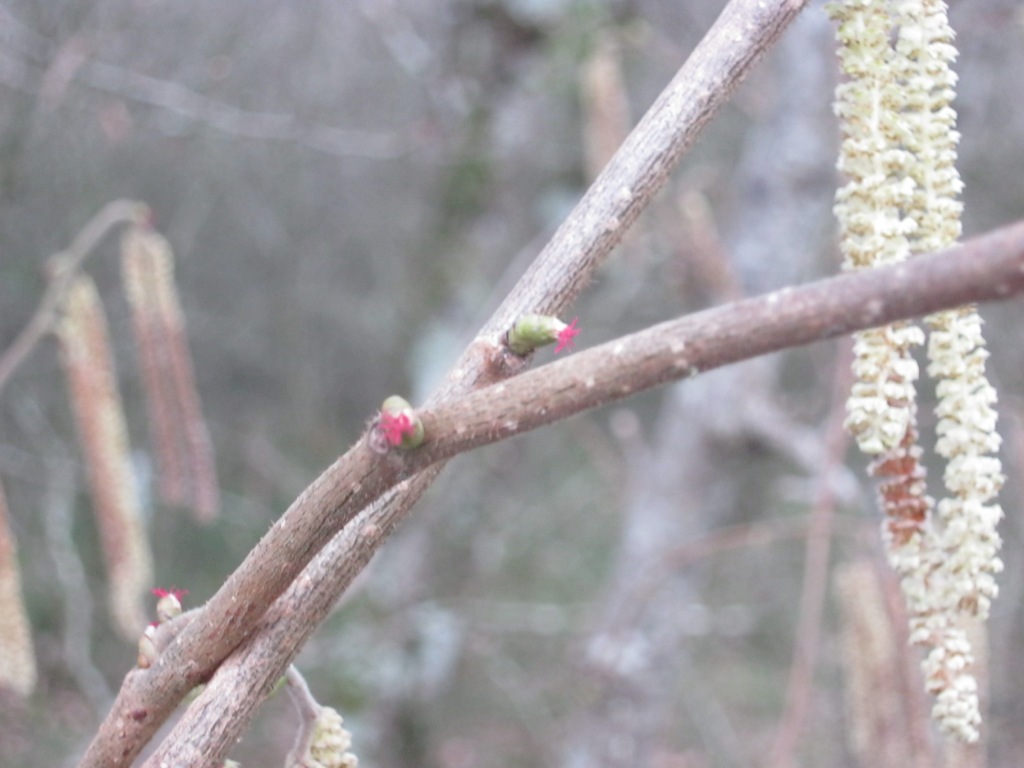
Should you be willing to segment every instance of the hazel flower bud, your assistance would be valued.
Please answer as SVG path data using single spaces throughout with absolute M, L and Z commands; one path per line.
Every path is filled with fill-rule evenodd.
M 557 342 L 555 353 L 572 349 L 574 337 L 580 332 L 577 327 L 578 317 L 568 324 L 552 316 L 536 314 L 528 314 L 519 318 L 508 331 L 505 338 L 506 346 L 517 355 L 525 356 L 542 346 Z
M 155 588 L 151 592 L 159 598 L 156 608 L 158 623 L 162 623 L 170 620 L 181 614 L 182 610 L 182 605 L 179 599 L 187 594 L 187 590 Z
M 425 436 L 424 427 L 414 408 L 402 397 L 395 395 L 389 397 L 383 402 L 371 436 L 371 443 L 375 450 L 384 454 L 390 446 L 408 451 L 422 444 Z

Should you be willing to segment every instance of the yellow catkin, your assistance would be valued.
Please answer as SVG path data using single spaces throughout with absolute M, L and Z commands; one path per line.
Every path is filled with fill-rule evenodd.
M 161 497 L 168 504 L 188 504 L 201 522 L 209 522 L 218 514 L 219 496 L 212 446 L 204 420 L 186 337 L 184 316 L 176 290 L 173 253 L 167 240 L 150 228 L 140 226 L 129 229 L 122 240 L 122 280 L 132 311 L 142 377 L 145 389 L 158 471 Z
M 22 696 L 28 696 L 35 687 L 37 674 L 29 622 L 22 598 L 20 574 L 15 543 L 9 524 L 7 502 L 2 486 L 0 486 L 0 687 L 9 689 Z
M 100 536 L 109 582 L 109 606 L 115 626 L 126 639 L 134 640 L 145 625 L 144 595 L 152 581 L 151 555 L 143 528 L 134 476 L 132 471 L 123 408 L 108 338 L 107 325 L 101 302 L 92 281 L 84 275 L 76 278 L 69 292 L 57 330 L 72 408 L 86 465 L 93 510 Z

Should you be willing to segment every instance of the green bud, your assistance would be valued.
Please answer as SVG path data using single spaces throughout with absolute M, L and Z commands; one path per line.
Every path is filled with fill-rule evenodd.
M 538 348 L 558 341 L 561 334 L 568 326 L 556 317 L 537 314 L 528 314 L 519 318 L 508 331 L 506 335 L 506 344 L 511 351 L 520 356 L 528 355 Z

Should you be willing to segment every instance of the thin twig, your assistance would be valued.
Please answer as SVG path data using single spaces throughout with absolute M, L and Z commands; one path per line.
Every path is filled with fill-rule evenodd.
M 154 107 L 165 110 L 232 136 L 257 140 L 291 143 L 322 153 L 337 157 L 361 157 L 373 159 L 392 159 L 400 157 L 415 148 L 416 134 L 412 128 L 404 132 L 376 132 L 341 128 L 320 123 L 307 122 L 287 113 L 252 112 L 212 98 L 174 82 L 155 78 L 93 59 L 86 59 L 75 75 L 75 80 L 99 91 L 114 94 Z
M 304 677 L 294 665 L 289 665 L 285 677 L 289 696 L 295 706 L 299 720 L 299 728 L 294 744 L 287 757 L 285 763 L 286 768 L 290 768 L 301 765 L 303 757 L 308 754 L 314 735 L 314 730 L 321 707 L 313 696 Z
M 118 200 L 107 204 L 87 223 L 74 239 L 67 249 L 52 256 L 47 260 L 50 282 L 35 312 L 14 341 L 0 356 L 0 392 L 20 364 L 25 360 L 42 338 L 53 329 L 58 310 L 65 298 L 76 274 L 86 260 L 112 228 L 120 224 L 144 221 L 148 217 L 149 209 L 144 203 L 128 200 Z
M 79 40 L 73 40 L 59 51 L 52 61 L 35 34 L 19 23 L 21 37 L 27 44 L 19 56 L 11 56 L 8 51 L 0 52 L 0 81 L 12 88 L 41 96 L 40 104 L 49 104 L 71 84 L 112 95 L 170 113 L 228 135 L 245 139 L 291 143 L 310 150 L 336 157 L 357 157 L 381 160 L 395 159 L 407 154 L 423 142 L 415 125 L 400 131 L 371 131 L 341 128 L 323 123 L 304 120 L 291 113 L 251 111 L 211 97 L 173 81 L 153 77 L 91 57 L 85 45 Z M 0 22 L 11 24 L 13 20 L 9 13 L 0 10 Z

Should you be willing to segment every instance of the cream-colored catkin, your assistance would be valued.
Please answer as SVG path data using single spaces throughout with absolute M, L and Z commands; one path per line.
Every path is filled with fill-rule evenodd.
M 5 493 L 0 485 L 0 688 L 5 688 L 26 697 L 34 690 L 37 679 L 37 671 L 29 621 L 22 594 L 20 571 L 15 540 L 10 526 L 9 513 Z
M 896 36 L 893 70 L 901 95 L 899 119 L 902 128 L 899 138 L 908 153 L 907 175 L 913 182 L 911 201 L 906 210 L 906 219 L 915 222 L 910 237 L 911 252 L 916 253 L 934 252 L 950 246 L 960 237 L 962 204 L 958 198 L 964 187 L 956 167 L 959 134 L 956 130 L 956 113 L 952 105 L 957 78 L 951 67 L 957 54 L 944 0 L 892 0 L 892 21 Z
M 848 180 L 837 192 L 835 209 L 845 270 L 858 270 L 904 261 L 910 254 L 910 237 L 916 224 L 902 215 L 913 199 L 914 182 L 906 175 L 912 159 L 902 139 L 904 128 L 899 117 L 902 95 L 895 77 L 895 53 L 891 46 L 891 18 L 887 3 L 874 0 L 841 0 L 829 6 L 832 15 L 838 22 L 839 60 L 847 79 L 837 86 L 835 110 L 840 119 L 842 138 L 838 166 Z M 864 453 L 874 458 L 870 471 L 880 480 L 880 500 L 886 519 L 883 530 L 890 562 L 903 579 L 916 574 L 935 548 L 930 520 L 933 500 L 927 495 L 916 423 L 916 383 L 920 371 L 912 350 L 924 342 L 924 331 L 908 322 L 856 333 L 854 345 L 854 382 L 847 404 L 846 426 Z
M 927 371 L 936 381 L 937 405 L 936 452 L 946 460 L 943 477 L 948 496 L 939 502 L 937 512 L 942 524 L 945 580 L 950 608 L 984 619 L 988 616 L 991 602 L 999 591 L 994 577 L 1004 567 L 998 555 L 1001 545 L 998 525 L 1003 515 L 1001 506 L 994 501 L 1004 481 L 998 450 L 1002 441 L 996 429 L 996 391 L 986 378 L 985 363 L 988 355 L 981 332 L 981 320 L 974 308 L 964 308 L 931 316 L 928 320 L 931 330 L 928 349 L 930 361 Z
M 943 558 L 941 580 L 949 609 L 985 618 L 997 591 L 994 575 L 1003 568 L 998 553 L 1001 543 L 996 527 L 1003 514 L 1000 506 L 993 502 L 1004 480 L 998 455 L 1001 439 L 996 429 L 996 391 L 985 376 L 987 354 L 981 319 L 974 306 L 966 306 L 929 316 L 928 373 L 936 381 L 937 453 L 947 461 L 943 477 L 948 496 L 940 501 L 936 510 L 941 523 Z M 908 126 L 906 142 L 914 150 L 910 173 L 915 182 L 914 203 L 907 212 L 916 224 L 911 243 L 913 253 L 927 253 L 952 246 L 960 236 L 962 204 L 958 198 L 963 185 L 956 167 L 958 136 L 953 100 L 957 78 L 951 67 L 957 53 L 943 0 L 904 0 L 894 5 L 900 82 L 905 83 L 908 96 L 902 115 Z
M 842 135 L 838 167 L 848 180 L 837 192 L 834 210 L 837 217 L 844 270 L 854 270 L 901 262 L 909 256 L 908 236 L 913 225 L 901 215 L 911 199 L 912 186 L 904 176 L 910 158 L 897 140 L 899 91 L 893 77 L 892 51 L 889 42 L 890 19 L 884 3 L 873 0 L 845 0 L 830 7 L 839 24 L 838 32 L 840 64 L 848 79 L 837 86 L 835 110 L 840 119 Z M 856 333 L 854 351 L 855 384 L 848 405 L 847 427 L 865 453 L 876 456 L 899 446 L 912 423 L 918 367 L 911 349 L 924 341 L 923 333 L 913 324 L 904 323 Z
M 82 274 L 75 278 L 68 294 L 57 330 L 71 402 L 86 466 L 93 511 L 99 531 L 109 581 L 109 606 L 115 627 L 127 640 L 134 641 L 146 623 L 144 597 L 152 581 L 151 555 L 140 512 L 139 499 L 131 464 L 123 406 L 117 382 L 116 369 L 108 338 L 107 322 L 99 296 L 90 278 Z
M 912 618 L 912 630 L 934 647 L 923 664 L 928 686 L 936 695 L 935 716 L 947 731 L 968 742 L 976 741 L 981 720 L 973 649 L 968 629 L 976 619 L 984 620 L 998 591 L 994 575 L 1003 569 L 998 554 L 1001 542 L 997 529 L 1003 510 L 994 500 L 1004 481 L 998 454 L 1001 439 L 996 429 L 996 393 L 985 374 L 987 356 L 981 318 L 973 305 L 934 314 L 926 319 L 929 328 L 927 373 L 936 383 L 936 452 L 946 460 L 943 479 L 947 494 L 936 506 L 939 557 L 928 577 L 928 590 L 919 615 Z M 907 96 L 902 115 L 908 127 L 905 140 L 914 158 L 908 172 L 915 183 L 914 201 L 907 214 L 916 224 L 910 241 L 912 253 L 926 253 L 952 246 L 961 235 L 962 181 L 956 168 L 958 135 L 953 104 L 957 77 L 951 68 L 957 54 L 944 0 L 902 0 L 893 4 L 899 80 Z
M 996 526 L 1003 513 L 993 500 L 1004 480 L 996 457 L 1000 438 L 995 429 L 995 391 L 985 377 L 986 352 L 979 317 L 972 306 L 929 317 L 928 374 L 936 380 L 938 422 L 936 452 L 948 461 L 943 478 L 949 496 L 936 505 L 924 495 L 923 472 L 914 467 L 920 452 L 899 435 L 904 422 L 913 431 L 913 397 L 907 382 L 916 376 L 916 363 L 875 336 L 858 336 L 858 382 L 850 399 L 848 425 L 863 450 L 878 456 L 872 468 L 883 479 L 882 496 L 888 516 L 886 538 L 890 561 L 899 574 L 910 617 L 912 641 L 931 648 L 923 664 L 928 690 L 936 696 L 932 715 L 946 732 L 967 743 L 979 739 L 978 684 L 972 673 L 973 657 L 964 621 L 986 616 L 997 591 L 994 576 L 1002 567 Z M 949 247 L 959 238 L 962 183 L 956 169 L 956 114 L 952 107 L 956 78 L 950 66 L 957 55 L 943 0 L 838 0 L 830 9 L 839 23 L 840 60 L 849 79 L 837 88 L 836 112 L 842 119 L 844 135 L 839 166 L 851 179 L 837 195 L 836 209 L 846 268 L 871 266 Z M 914 516 L 892 516 L 895 508 L 915 509 Z
M 900 97 L 892 78 L 892 53 L 889 43 L 889 16 L 884 4 L 870 0 L 848 0 L 830 7 L 838 22 L 839 62 L 848 79 L 837 86 L 835 110 L 840 119 L 842 137 L 838 166 L 848 181 L 837 191 L 835 207 L 845 270 L 857 270 L 904 261 L 908 256 L 911 225 L 901 215 L 911 198 L 912 189 L 903 178 L 910 158 L 894 138 L 899 129 L 896 114 Z M 884 460 L 889 454 L 902 451 L 907 433 L 915 431 L 916 381 L 920 373 L 912 349 L 924 342 L 923 331 L 909 322 L 857 333 L 854 345 L 854 382 L 847 406 L 846 426 L 864 453 Z
M 175 284 L 173 251 L 165 238 L 150 227 L 136 226 L 126 231 L 122 239 L 121 259 L 124 288 L 132 309 L 133 321 L 152 434 L 153 450 L 157 459 L 159 495 L 168 504 L 188 504 L 200 522 L 210 522 L 217 516 L 220 502 L 212 445 L 203 415 L 186 334 L 185 321 Z
M 342 716 L 332 707 L 320 707 L 314 727 L 305 764 L 309 768 L 358 768 L 358 757 L 350 751 L 352 743 L 351 733 L 344 728 Z

